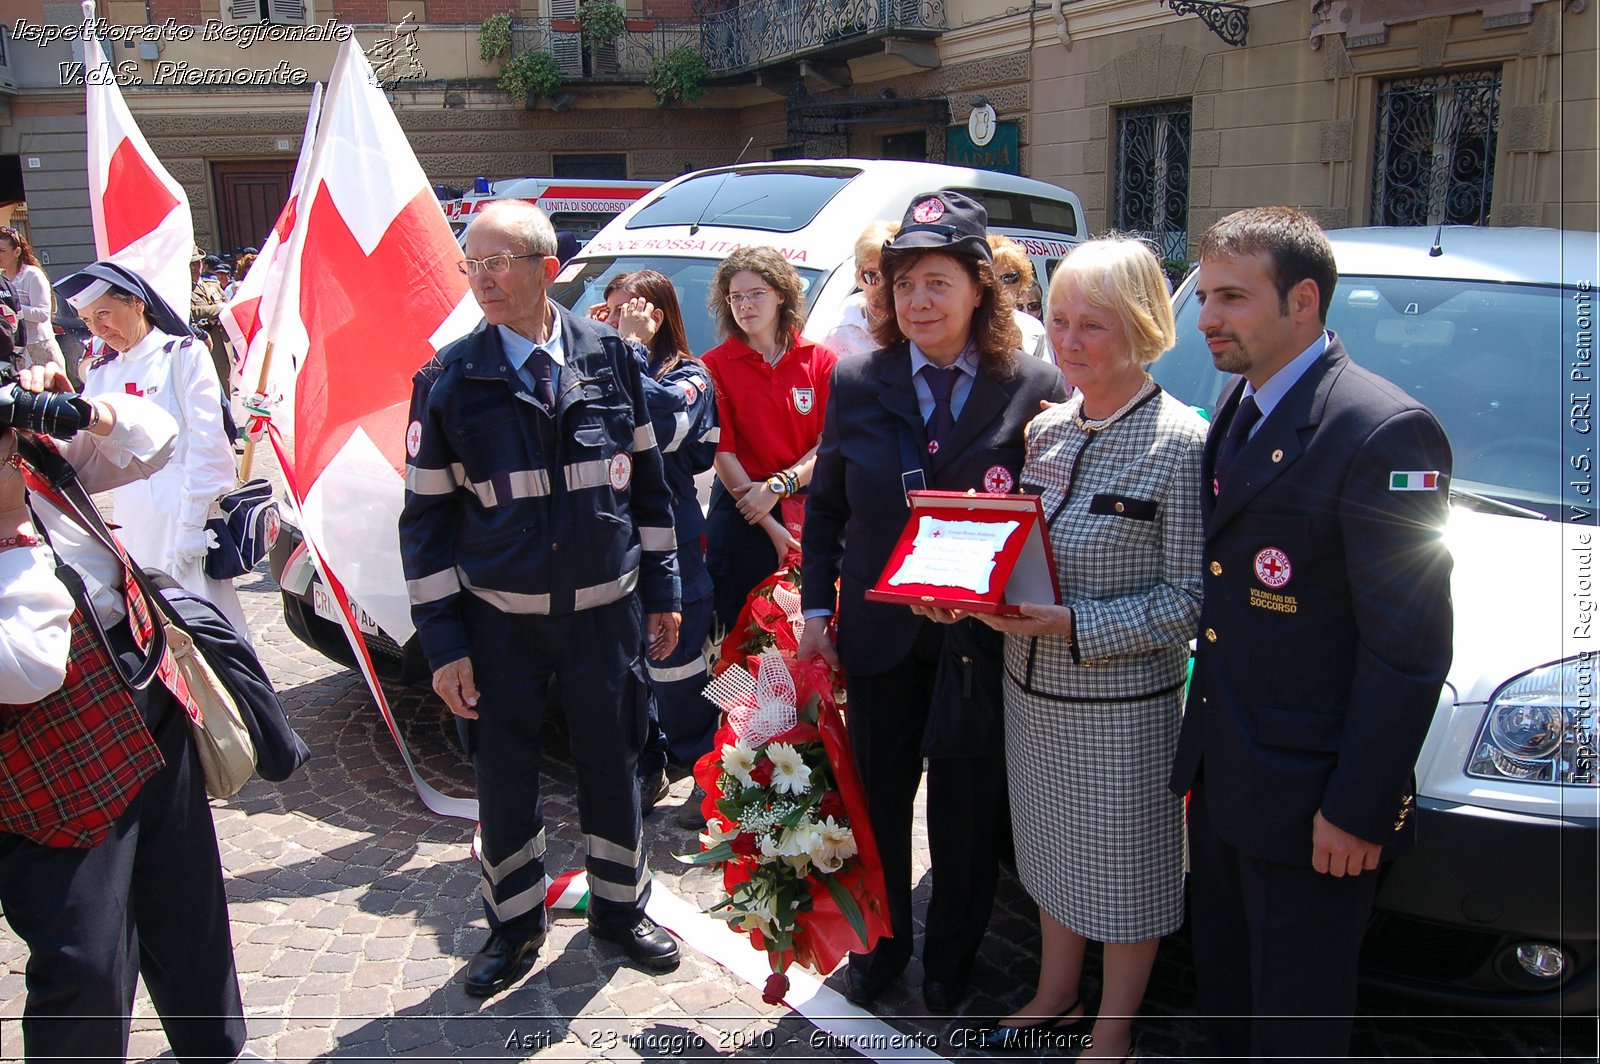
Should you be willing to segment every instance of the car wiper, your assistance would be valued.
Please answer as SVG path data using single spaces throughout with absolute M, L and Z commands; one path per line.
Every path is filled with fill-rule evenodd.
M 1543 513 L 1482 494 L 1464 489 L 1452 484 L 1449 489 L 1450 498 L 1462 498 L 1479 505 L 1513 515 L 1544 521 L 1549 521 L 1548 517 Z

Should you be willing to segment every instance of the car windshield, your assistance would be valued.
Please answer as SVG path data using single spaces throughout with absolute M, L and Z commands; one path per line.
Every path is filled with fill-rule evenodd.
M 604 302 L 604 289 L 611 279 L 619 274 L 644 269 L 656 270 L 666 276 L 676 290 L 693 354 L 700 355 L 720 343 L 707 303 L 712 278 L 722 259 L 654 256 L 615 256 L 594 258 L 568 263 L 551 289 L 551 298 L 582 315 L 590 306 Z M 805 290 L 808 309 L 820 289 L 824 274 L 822 270 L 799 268 L 798 272 Z
M 711 171 L 685 179 L 661 192 L 627 221 L 629 230 L 663 226 L 711 225 L 779 232 L 795 232 L 807 226 L 833 197 L 861 172 L 856 168 L 829 166 L 810 166 L 746 171 Z
M 1330 309 L 1328 327 L 1341 338 L 1353 360 L 1398 385 L 1432 410 L 1447 432 L 1453 450 L 1455 486 L 1559 517 L 1564 475 L 1563 453 L 1579 454 L 1582 444 L 1563 440 L 1563 431 L 1571 431 L 1560 384 L 1564 379 L 1562 328 L 1565 294 L 1559 286 L 1428 278 L 1341 276 Z M 1211 416 L 1227 376 L 1216 371 L 1197 325 L 1199 305 L 1190 283 L 1181 290 L 1176 308 L 1178 345 L 1151 368 L 1163 388 Z

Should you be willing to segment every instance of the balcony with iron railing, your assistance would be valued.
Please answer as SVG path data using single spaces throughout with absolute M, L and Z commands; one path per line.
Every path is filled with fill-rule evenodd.
M 566 79 L 641 83 L 656 60 L 683 46 L 697 50 L 707 62 L 709 79 L 726 79 L 809 58 L 837 61 L 883 50 L 885 40 L 930 40 L 945 31 L 945 0 L 729 0 L 719 5 L 713 0 L 696 20 L 628 19 L 626 31 L 610 43 L 592 50 L 584 48 L 579 22 L 567 19 L 519 19 L 512 27 L 512 53 L 543 52 L 552 56 Z

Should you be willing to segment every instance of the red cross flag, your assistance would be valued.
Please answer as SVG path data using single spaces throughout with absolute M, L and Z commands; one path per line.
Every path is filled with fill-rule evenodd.
M 81 4 L 85 22 L 83 43 L 86 98 L 89 197 L 97 258 L 115 262 L 140 274 L 181 315 L 186 315 L 191 300 L 190 260 L 195 241 L 189 202 L 182 186 L 171 177 L 150 148 L 129 111 L 98 39 L 88 30 L 96 16 L 93 0 Z
M 351 600 L 401 644 L 414 632 L 399 558 L 398 521 L 403 499 L 404 450 L 412 375 L 443 345 L 467 332 L 482 317 L 457 266 L 461 254 L 431 188 L 369 65 L 353 37 L 340 45 L 299 194 L 287 250 L 291 269 L 306 281 L 285 288 L 279 298 L 295 298 L 308 343 L 295 377 L 292 455 L 273 437 L 301 511 L 304 534 L 345 619 L 345 626 L 376 699 L 425 802 L 436 811 L 473 818 L 476 804 L 439 796 L 416 773 L 370 665 L 350 604 Z
M 293 437 L 294 377 L 309 343 L 298 309 L 299 276 L 291 261 L 288 244 L 297 217 L 298 199 L 306 177 L 322 103 L 322 84 L 315 84 L 299 156 L 287 200 L 253 264 L 219 317 L 230 338 L 244 395 L 258 392 L 266 398 L 274 426 L 286 437 Z M 274 349 L 269 365 L 267 355 L 269 345 Z

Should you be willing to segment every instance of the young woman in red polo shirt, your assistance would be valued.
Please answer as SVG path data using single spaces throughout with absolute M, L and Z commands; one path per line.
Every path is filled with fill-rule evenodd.
M 809 481 L 837 355 L 830 349 L 799 336 L 806 317 L 803 280 L 780 252 L 769 246 L 739 248 L 721 263 L 713 279 L 708 307 L 725 341 L 703 357 L 715 386 L 721 434 L 715 464 L 718 480 L 713 489 L 707 535 L 707 567 L 713 579 L 716 616 L 724 627 L 733 625 L 750 591 L 799 549 L 798 529 L 785 528 L 780 501 L 802 493 Z

